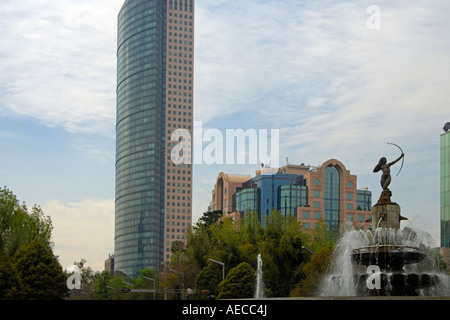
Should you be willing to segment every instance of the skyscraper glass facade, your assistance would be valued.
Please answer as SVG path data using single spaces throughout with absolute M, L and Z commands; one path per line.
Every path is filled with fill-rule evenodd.
M 165 43 L 165 11 L 164 1 L 135 0 L 125 2 L 119 14 L 118 23 L 116 142 L 116 175 L 115 268 L 130 276 L 136 276 L 140 270 L 150 266 L 157 267 L 162 263 L 164 234 L 164 145 L 165 116 Z
M 256 188 L 246 188 L 244 189 L 239 191 L 236 195 L 236 210 L 240 212 L 259 212 L 259 190 Z
M 307 195 L 308 191 L 306 186 L 296 185 L 284 185 L 279 187 L 279 199 L 278 201 L 280 213 L 284 216 L 292 215 L 290 216 L 296 216 L 297 207 L 307 205 L 308 201 Z
M 296 216 L 296 207 L 307 204 L 307 188 L 304 184 L 304 180 L 302 175 L 288 174 L 278 174 L 269 175 L 259 175 L 244 183 L 244 188 L 236 193 L 236 205 L 235 210 L 241 212 L 256 212 L 263 223 L 273 210 L 279 210 L 283 216 L 289 215 Z
M 441 185 L 440 189 L 441 193 L 440 195 L 441 203 L 441 247 L 450 247 L 450 132 L 441 135 L 441 177 L 440 181 Z
M 324 171 L 324 207 L 325 221 L 330 231 L 334 233 L 338 236 L 339 229 L 340 197 L 340 177 L 339 172 L 336 167 L 332 166 L 327 166 Z
M 174 165 L 170 160 L 170 149 L 174 144 L 169 144 L 171 133 L 178 128 L 184 128 L 192 132 L 191 126 L 193 115 L 192 96 L 193 88 L 193 0 L 126 0 L 118 16 L 116 142 L 115 269 L 131 276 L 137 276 L 141 270 L 148 267 L 159 268 L 169 256 L 167 252 L 171 244 L 171 238 L 183 240 L 181 236 L 190 220 L 192 170 L 190 165 Z M 165 228 L 168 221 L 177 210 L 179 214 L 174 218 L 184 222 L 175 230 Z M 172 192 L 180 195 L 176 208 L 168 208 L 172 203 L 166 202 Z M 176 114 L 175 108 L 184 109 L 184 116 L 171 117 Z M 186 85 L 175 92 L 172 87 L 175 82 Z M 178 62 L 184 64 L 184 72 L 178 71 Z M 178 182 L 168 184 L 169 179 Z M 174 55 L 181 58 L 173 60 Z M 181 206 L 184 214 L 181 218 Z M 177 51 L 183 51 L 183 55 Z

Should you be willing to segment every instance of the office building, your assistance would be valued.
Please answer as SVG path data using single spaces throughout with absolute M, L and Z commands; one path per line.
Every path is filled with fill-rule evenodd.
M 331 159 L 317 167 L 312 167 L 303 165 L 287 165 L 279 169 L 265 168 L 257 171 L 255 177 L 226 175 L 228 174 L 220 173 L 212 193 L 211 209 L 216 210 L 222 210 L 225 216 L 231 216 L 235 219 L 241 219 L 248 212 L 256 212 L 262 222 L 274 210 L 280 211 L 282 215 L 294 215 L 302 223 L 304 230 L 313 230 L 321 218 L 330 231 L 337 236 L 341 227 L 352 225 L 367 231 L 371 226 L 372 193 L 367 189 L 357 189 L 357 176 L 351 174 L 339 160 Z
M 108 259 L 106 259 L 104 264 L 105 266 L 104 270 L 111 274 L 112 276 L 115 272 L 114 271 L 114 253 L 112 256 L 111 253 L 108 257 Z
M 175 165 L 171 160 L 171 150 L 178 142 L 171 141 L 171 134 L 178 129 L 185 129 L 193 135 L 194 34 L 194 0 L 125 0 L 118 17 L 117 71 L 116 151 L 115 269 L 131 276 L 137 276 L 142 269 L 149 267 L 158 269 L 169 261 L 171 256 L 170 248 L 173 241 L 185 241 L 185 230 L 192 218 L 192 166 L 188 164 Z
M 329 230 L 337 236 L 341 228 L 350 225 L 356 226 L 357 228 L 367 230 L 371 228 L 372 194 L 368 189 L 357 189 L 357 176 L 352 174 L 346 168 L 343 163 L 335 159 L 331 159 L 319 166 L 314 168 L 304 176 L 308 187 L 308 205 L 297 207 L 297 217 L 302 222 L 305 229 L 313 229 L 320 218 L 325 222 Z

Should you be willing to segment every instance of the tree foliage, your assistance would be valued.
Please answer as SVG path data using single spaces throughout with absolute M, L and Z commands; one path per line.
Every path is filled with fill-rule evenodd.
M 40 206 L 34 205 L 30 212 L 25 203 L 21 204 L 15 195 L 10 190 L 6 188 L 0 190 L 0 250 L 4 251 L 9 257 L 13 257 L 20 247 L 29 244 L 35 239 L 39 239 L 40 242 L 49 249 L 53 251 L 54 245 L 51 238 L 53 229 L 52 222 L 49 216 L 45 216 Z
M 218 299 L 231 299 L 248 298 L 253 296 L 254 289 L 255 283 L 255 271 L 247 262 L 242 262 L 236 267 L 230 270 L 226 277 L 224 281 L 219 284 L 219 292 Z
M 23 287 L 24 298 L 32 300 L 50 300 L 63 298 L 67 292 L 66 277 L 61 266 L 51 251 L 36 238 L 31 243 L 20 248 L 15 255 L 13 260 L 19 275 L 22 281 Z
M 316 296 L 318 288 L 320 281 L 325 274 L 332 254 L 332 247 L 325 247 L 314 253 L 309 262 L 303 267 L 303 271 L 306 277 L 299 281 L 292 293 L 292 296 L 300 296 L 309 297 Z
M 222 267 L 215 263 L 210 262 L 207 266 L 200 271 L 196 280 L 196 288 L 199 290 L 206 290 L 213 295 L 216 296 L 218 295 L 218 288 L 219 284 L 222 280 Z
M 269 296 L 287 296 L 302 276 L 301 269 L 302 262 L 305 260 L 303 248 L 304 239 L 308 239 L 301 232 L 301 227 L 295 216 L 284 216 L 275 210 L 261 221 L 255 212 L 249 212 L 244 215 L 238 225 L 229 218 L 222 218 L 209 225 L 203 223 L 208 219 L 202 219 L 188 231 L 186 256 L 196 263 L 201 270 L 196 282 L 197 290 L 207 289 L 221 297 L 229 296 L 220 290 L 230 289 L 217 281 L 221 275 L 221 266 L 210 263 L 209 259 L 217 260 L 225 264 L 225 271 L 227 275 L 240 264 L 244 263 L 254 270 L 257 266 L 257 255 L 261 254 L 264 263 L 263 276 L 266 288 Z M 249 291 L 250 297 L 254 294 Z
M 34 205 L 30 211 L 24 203 L 20 203 L 15 194 L 6 187 L 0 190 L 0 299 L 62 299 L 67 292 L 66 277 L 61 266 L 53 254 L 53 246 L 52 235 L 53 227 L 50 217 L 45 216 L 40 206 Z
M 7 255 L 0 251 L 0 300 L 17 300 L 23 298 L 23 289 L 22 282 L 13 263 L 12 263 Z

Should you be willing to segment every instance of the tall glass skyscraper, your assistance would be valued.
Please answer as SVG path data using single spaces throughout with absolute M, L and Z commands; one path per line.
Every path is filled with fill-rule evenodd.
M 178 129 L 184 129 L 193 134 L 194 0 L 126 0 L 118 16 L 117 83 L 116 137 L 115 254 L 115 269 L 133 277 L 138 275 L 141 270 L 147 267 L 158 269 L 170 260 L 171 254 L 170 249 L 173 241 L 185 241 L 185 230 L 192 219 L 192 166 L 188 164 L 175 165 L 171 160 L 171 150 L 178 142 L 171 142 L 171 134 Z
M 448 131 L 441 135 L 441 177 L 440 179 L 441 185 L 440 189 L 441 193 L 440 197 L 441 201 L 441 247 L 450 247 L 450 131 Z

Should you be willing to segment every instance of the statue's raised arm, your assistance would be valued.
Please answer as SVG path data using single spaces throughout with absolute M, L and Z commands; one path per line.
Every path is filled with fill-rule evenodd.
M 392 179 L 390 173 L 390 167 L 399 161 L 404 157 L 404 156 L 403 152 L 402 155 L 397 159 L 389 163 L 387 163 L 387 161 L 386 157 L 382 157 L 379 161 L 379 162 L 374 169 L 374 173 L 381 171 L 382 171 L 381 181 L 381 185 L 383 190 L 387 190 L 389 185 L 390 185 Z
M 374 173 L 382 171 L 382 174 L 380 182 L 381 186 L 383 190 L 382 194 L 378 203 L 386 203 L 390 202 L 390 198 L 392 194 L 388 188 L 392 180 L 390 171 L 390 167 L 397 163 L 399 161 L 403 159 L 405 155 L 402 149 L 397 145 L 389 143 L 398 147 L 402 152 L 401 156 L 392 162 L 388 163 L 386 157 L 381 158 L 376 166 L 373 171 Z M 403 161 L 402 166 L 399 171 L 399 174 L 403 166 Z

